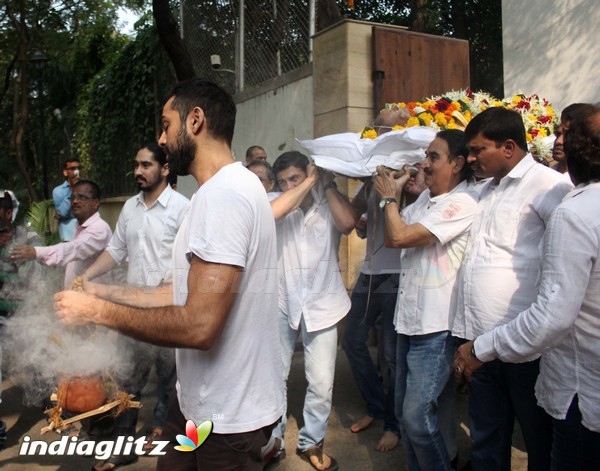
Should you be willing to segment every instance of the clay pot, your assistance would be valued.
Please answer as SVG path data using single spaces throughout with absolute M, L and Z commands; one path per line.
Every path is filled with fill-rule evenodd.
M 62 379 L 59 383 L 57 394 L 59 405 L 66 411 L 78 414 L 90 411 L 102 406 L 106 403 L 106 391 L 104 383 L 100 376 L 88 376 L 84 377 L 67 377 Z

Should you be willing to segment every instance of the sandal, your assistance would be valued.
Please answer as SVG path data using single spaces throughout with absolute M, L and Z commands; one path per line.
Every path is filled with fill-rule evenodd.
M 275 437 L 273 447 L 264 454 L 263 459 L 263 469 L 266 469 L 279 462 L 283 460 L 286 456 L 286 451 L 281 449 L 282 444 L 281 439 Z
M 119 467 L 135 463 L 138 459 L 138 455 L 130 456 L 125 456 L 115 455 L 106 460 L 102 462 L 98 462 L 92 469 L 92 471 L 110 471 L 115 469 Z
M 315 446 L 309 448 L 305 450 L 297 449 L 296 454 L 302 459 L 307 462 L 315 469 L 319 471 L 338 471 L 339 467 L 336 460 L 330 456 L 331 463 L 329 467 L 321 470 L 315 466 L 310 457 L 316 457 L 319 463 L 323 465 L 323 451 L 319 446 Z

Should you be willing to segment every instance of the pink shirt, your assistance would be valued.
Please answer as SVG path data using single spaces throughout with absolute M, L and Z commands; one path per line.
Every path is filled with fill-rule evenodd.
M 68 289 L 75 278 L 83 273 L 97 258 L 107 246 L 112 236 L 112 232 L 108 224 L 102 219 L 97 211 L 82 224 L 77 223 L 75 234 L 72 240 L 47 247 L 35 247 L 37 259 L 48 265 L 66 266 L 65 273 L 64 288 Z M 94 280 L 101 283 L 110 281 L 110 272 Z

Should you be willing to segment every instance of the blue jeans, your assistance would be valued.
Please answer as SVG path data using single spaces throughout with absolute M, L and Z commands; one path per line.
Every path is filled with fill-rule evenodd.
M 401 435 L 409 470 L 423 470 L 442 471 L 451 469 L 450 463 L 456 452 L 454 415 L 456 396 L 456 388 L 450 373 L 451 364 L 456 347 L 456 339 L 447 331 L 429 334 L 409 336 L 398 333 L 397 344 L 396 409 L 400 426 Z
M 549 470 L 552 440 L 552 426 L 551 419 L 537 403 L 534 392 L 534 387 L 539 371 L 539 360 L 518 364 L 504 363 L 498 359 L 485 364 L 475 372 L 469 385 L 469 418 L 471 437 L 473 441 L 471 452 L 472 470 L 499 471 L 509 471 L 511 467 L 511 445 L 515 416 L 520 423 L 528 456 L 528 469 L 538 471 Z
M 600 470 L 600 433 L 592 431 L 583 426 L 581 413 L 578 406 L 578 398 L 576 394 L 572 402 L 564 420 L 553 419 L 553 439 L 551 459 L 552 463 L 551 467 L 552 471 L 568 471 Z
M 384 419 L 384 430 L 399 433 L 394 405 L 395 394 L 396 335 L 393 323 L 396 301 L 398 293 L 398 274 L 368 275 L 361 273 L 352 293 L 352 307 L 345 320 L 344 348 L 356 383 L 362 396 L 366 403 L 367 415 L 376 419 Z M 369 333 L 380 316 L 382 320 L 384 357 L 387 368 L 386 373 L 389 377 L 387 392 L 385 392 L 376 367 L 371 357 L 367 344 Z
M 308 385 L 304 401 L 303 414 L 304 424 L 299 431 L 298 448 L 303 451 L 314 446 L 322 446 L 331 409 L 333 384 L 337 349 L 337 324 L 322 330 L 307 333 L 305 323 L 302 317 L 298 330 L 292 329 L 289 325 L 287 315 L 280 312 L 279 318 L 285 381 L 286 387 L 296 340 L 301 331 L 304 354 L 305 374 Z M 283 440 L 287 419 L 285 413 L 281 421 L 273 431 L 273 435 L 282 440 L 282 450 L 284 444 Z

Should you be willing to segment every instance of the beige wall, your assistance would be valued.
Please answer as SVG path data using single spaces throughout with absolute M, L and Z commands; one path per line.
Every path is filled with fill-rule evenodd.
M 535 93 L 546 98 L 559 110 L 574 102 L 600 102 L 600 91 L 597 76 L 600 53 L 599 42 L 600 10 L 597 0 L 502 0 L 502 7 L 505 95 L 509 96 L 520 90 L 526 94 Z
M 313 139 L 312 64 L 307 64 L 302 68 L 268 82 L 262 86 L 236 95 L 237 113 L 236 125 L 232 147 L 237 160 L 244 162 L 246 149 L 252 145 L 260 145 L 267 151 L 268 161 L 272 164 L 281 153 L 292 150 L 303 150 L 294 139 Z

